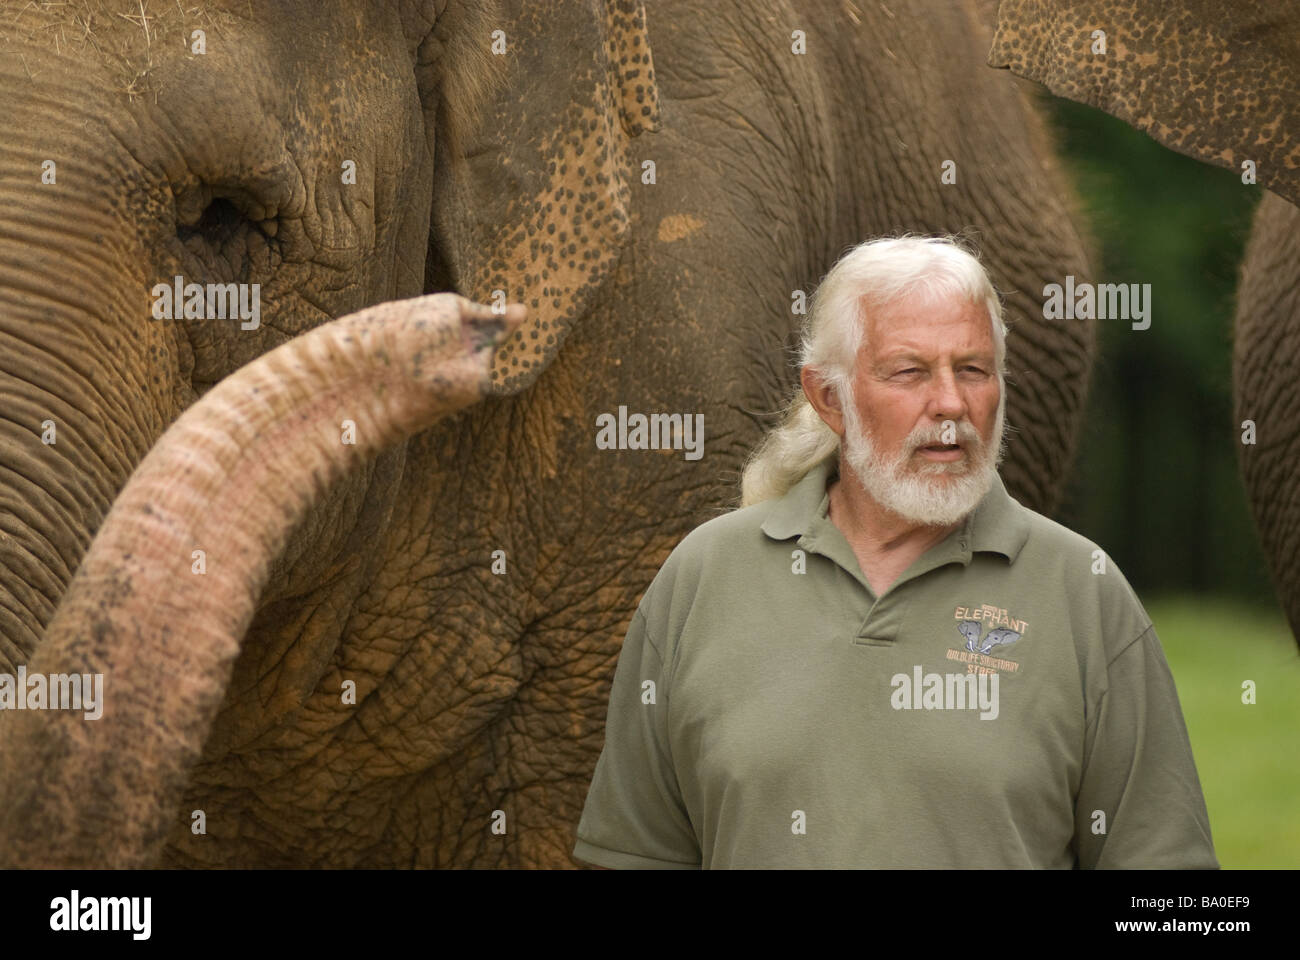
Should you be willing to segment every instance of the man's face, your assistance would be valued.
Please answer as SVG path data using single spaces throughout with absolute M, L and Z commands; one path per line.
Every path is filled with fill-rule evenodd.
M 997 377 L 991 323 L 986 308 L 958 299 L 918 296 L 868 313 L 865 346 L 856 357 L 851 398 L 844 398 L 844 466 L 879 505 L 912 522 L 927 525 L 952 525 L 972 511 L 988 490 L 1001 457 L 1004 399 Z M 945 435 L 945 424 L 951 422 L 950 435 Z

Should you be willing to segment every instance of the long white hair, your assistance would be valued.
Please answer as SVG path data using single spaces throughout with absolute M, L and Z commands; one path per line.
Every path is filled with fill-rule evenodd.
M 800 367 L 810 366 L 835 388 L 842 407 L 852 404 L 852 375 L 855 358 L 863 345 L 866 314 L 917 294 L 956 297 L 987 308 L 991 320 L 998 380 L 1005 393 L 1005 326 L 1001 304 L 988 276 L 975 254 L 954 237 L 902 237 L 871 240 L 852 248 L 832 268 L 815 291 L 802 334 Z M 768 433 L 752 453 L 742 473 L 742 507 L 782 496 L 816 466 L 839 452 L 840 438 L 821 418 L 799 385 L 788 402 L 779 425 Z

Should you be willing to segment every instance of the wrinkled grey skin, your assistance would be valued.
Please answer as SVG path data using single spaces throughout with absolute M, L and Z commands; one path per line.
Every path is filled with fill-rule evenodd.
M 0 673 L 29 661 L 117 492 L 169 425 L 212 385 L 280 343 L 371 304 L 437 290 L 524 302 L 529 318 L 496 355 L 490 397 L 399 443 L 334 486 L 294 532 L 272 572 L 180 804 L 152 812 L 167 841 L 158 861 L 167 866 L 565 866 L 601 740 L 609 685 L 633 606 L 668 552 L 688 530 L 736 501 L 741 462 L 792 385 L 793 291 L 809 291 L 847 246 L 882 233 L 974 230 L 1009 313 L 1008 488 L 1029 507 L 1050 512 L 1060 493 L 1087 384 L 1094 334 L 1089 325 L 1042 322 L 1043 285 L 1088 272 L 1040 125 L 1010 78 L 983 66 L 989 38 L 974 7 L 943 0 L 889 5 L 749 3 L 503 2 L 212 2 L 197 17 L 165 9 L 142 25 L 136 3 L 87 0 L 57 7 L 7 4 L 0 23 L 0 201 Z M 194 280 L 262 283 L 262 325 L 150 320 L 150 287 L 179 273 Z M 597 450 L 595 418 L 619 409 L 705 415 L 705 453 Z M 83 851 L 88 862 L 124 862 L 108 825 Z M 129 791 L 132 759 L 104 758 Z M 185 52 L 194 28 L 207 30 L 208 54 Z M 45 158 L 57 160 L 57 185 L 38 182 Z M 39 442 L 44 419 L 59 425 L 56 445 Z M 807 31 L 807 54 L 792 54 L 792 30 Z M 357 185 L 340 182 L 343 161 L 356 161 Z M 494 29 L 504 30 L 506 55 L 490 54 Z M 193 810 L 205 812 L 206 834 L 191 833 Z M 940 183 L 946 160 L 955 162 L 956 184 Z M 111 790 L 96 815 L 115 816 Z
M 1295 416 L 1300 356 L 1300 172 L 1300 8 L 1291 3 L 1259 4 L 1243 0 L 1185 0 L 1177 5 L 1149 0 L 1090 0 L 1064 6 L 1044 0 L 1004 0 L 989 62 L 1046 84 L 1052 92 L 1103 109 L 1137 127 L 1171 149 L 1242 174 L 1244 190 L 1264 190 L 1241 269 L 1234 329 L 1234 418 L 1223 438 L 1238 451 L 1246 491 L 1284 612 L 1300 646 L 1300 423 Z M 1109 52 L 1102 57 L 1093 52 L 1093 31 L 1106 30 Z M 1245 443 L 1249 420 L 1254 425 L 1255 443 Z

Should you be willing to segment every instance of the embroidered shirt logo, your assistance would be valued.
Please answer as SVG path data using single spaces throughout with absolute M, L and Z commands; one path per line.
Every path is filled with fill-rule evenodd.
M 958 630 L 966 640 L 966 649 L 984 654 L 988 654 L 994 646 L 1013 643 L 1020 638 L 1021 633 L 1003 628 L 991 629 L 986 636 L 981 639 L 981 630 L 980 625 L 977 621 L 967 620 L 958 624 Z
M 1019 669 L 1019 663 L 1001 656 L 989 656 L 995 648 L 1008 646 L 1021 639 L 1028 627 L 1028 622 L 1010 616 L 1006 608 L 985 604 L 978 607 L 955 607 L 956 629 L 965 641 L 963 649 L 948 649 L 946 658 L 966 663 L 968 673 L 988 674 L 1003 671 L 1014 673 Z M 983 625 L 989 626 L 987 633 L 983 633 Z

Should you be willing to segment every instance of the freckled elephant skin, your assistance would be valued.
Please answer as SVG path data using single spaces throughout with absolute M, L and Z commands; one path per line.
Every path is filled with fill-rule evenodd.
M 94 615 L 73 572 L 101 588 L 144 580 L 145 546 L 109 529 L 113 504 L 142 460 L 163 456 L 164 433 L 281 346 L 374 305 L 449 289 L 476 301 L 523 303 L 528 316 L 492 356 L 480 399 L 429 426 L 399 417 L 368 460 L 354 451 L 336 483 L 309 457 L 290 463 L 253 451 L 230 485 L 212 484 L 197 522 L 204 538 L 250 544 L 266 562 L 233 570 L 210 548 L 205 583 L 228 576 L 239 602 L 167 594 L 155 603 L 172 630 L 128 640 L 105 695 L 120 720 L 103 735 L 61 718 L 0 716 L 0 737 L 30 754 L 89 749 L 88 763 L 47 763 L 34 787 L 3 781 L 9 808 L 55 829 L 92 811 L 63 862 L 209 867 L 572 866 L 573 834 L 600 749 L 610 680 L 632 610 L 669 551 L 690 529 L 736 502 L 741 463 L 795 381 L 787 351 L 795 336 L 794 291 L 809 293 L 846 247 L 881 233 L 973 231 L 1009 312 L 1006 486 L 1031 508 L 1052 511 L 1065 481 L 1092 360 L 1093 327 L 1042 320 L 1044 284 L 1089 272 L 1040 124 L 1015 81 L 984 66 L 990 36 L 973 4 L 936 0 L 899 4 L 746 2 L 283 0 L 274 21 L 242 0 L 208 3 L 203 23 L 162 4 L 143 29 L 135 3 L 105 1 L 91 44 L 50 6 L 0 21 L 0 255 L 0 571 L 0 644 L 0 669 L 94 661 L 101 649 L 58 639 L 59 624 Z M 150 288 L 174 278 L 262 284 L 262 324 L 150 320 Z M 595 448 L 597 415 L 628 410 L 704 415 L 706 455 Z M 176 467 L 240 452 L 243 420 L 225 418 Z M 263 493 L 312 490 L 301 520 L 250 521 Z M 384 353 L 418 377 L 442 368 L 418 350 Z M 190 543 L 154 576 L 189 581 Z M 48 865 L 55 856 L 34 841 L 0 854 Z M 104 569 L 95 535 L 133 559 Z M 181 55 L 197 27 L 208 29 L 208 53 Z M 38 183 L 44 158 L 58 160 L 58 185 Z M 57 445 L 39 442 L 44 419 L 59 423 Z M 792 30 L 805 30 L 809 53 L 791 53 Z M 325 407 L 335 390 L 307 402 L 326 421 Z M 177 678 L 164 696 L 153 685 L 159 673 Z M 342 183 L 343 161 L 355 162 L 356 184 Z M 268 433 L 297 430 L 282 414 Z M 507 52 L 490 53 L 497 28 Z
M 1293 3 L 1257 3 L 1246 0 L 1186 0 L 1177 4 L 1146 0 L 1088 0 L 1063 5 L 1052 0 L 1002 0 L 989 62 L 1045 84 L 1053 93 L 1106 110 L 1174 150 L 1243 175 L 1243 190 L 1268 189 L 1259 205 L 1241 270 L 1234 324 L 1234 420 L 1223 436 L 1237 450 L 1248 499 L 1284 612 L 1300 647 L 1300 450 L 1300 426 L 1295 415 L 1300 364 L 1300 192 L 1300 7 Z M 1107 54 L 1093 52 L 1094 30 L 1106 32 Z M 1244 420 L 1255 423 L 1256 443 L 1241 443 Z
M 1300 204 L 1300 75 L 1295 58 L 1300 31 L 1300 10 L 1290 3 L 1262 4 L 1247 0 L 1085 0 L 1063 4 L 1050 0 L 1002 0 L 989 63 L 1043 83 L 1054 93 L 1101 109 L 1141 129 L 1166 146 L 1197 159 L 1239 171 L 1243 160 L 1255 161 L 1260 183 Z M 1095 30 L 1105 32 L 1106 54 L 1093 53 Z

